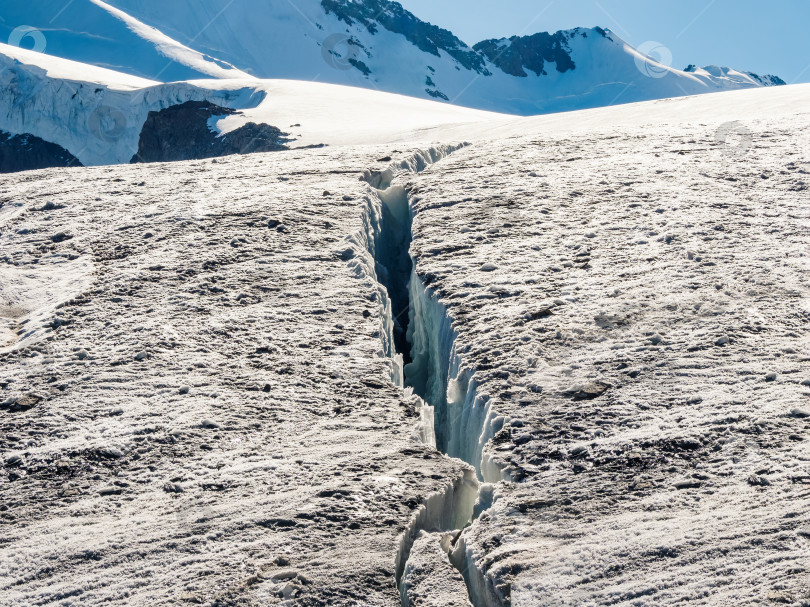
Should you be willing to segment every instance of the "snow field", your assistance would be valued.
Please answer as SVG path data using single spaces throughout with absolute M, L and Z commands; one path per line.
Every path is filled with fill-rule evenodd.
M 264 155 L 192 163 L 39 172 L 6 178 L 2 201 L 21 203 L 3 230 L 0 256 L 7 267 L 26 272 L 51 255 L 89 255 L 95 262 L 90 284 L 61 311 L 62 326 L 0 357 L 2 474 L 0 488 L 4 507 L 0 604 L 17 605 L 40 601 L 89 605 L 112 601 L 140 605 L 239 601 L 245 604 L 280 604 L 297 598 L 350 606 L 359 597 L 383 606 L 400 604 L 395 582 L 397 545 L 424 496 L 442 494 L 467 468 L 411 440 L 419 415 L 403 392 L 389 380 L 390 366 L 381 355 L 379 288 L 343 258 L 346 234 L 362 234 L 367 186 L 359 178 L 363 167 L 377 166 L 387 150 L 373 149 Z M 56 231 L 72 234 L 73 239 L 47 244 Z M 43 197 L 61 208 L 42 214 Z M 310 163 L 316 158 L 321 172 L 313 175 Z M 49 575 L 36 575 L 47 562 Z
M 0 603 L 129 604 L 223 603 L 286 604 L 296 600 L 348 607 L 360 600 L 387 606 L 423 598 L 419 587 L 461 589 L 444 556 L 447 550 L 475 605 L 602 604 L 626 605 L 807 603 L 808 419 L 806 166 L 796 156 L 796 142 L 806 130 L 807 87 L 792 87 L 466 127 L 449 140 L 473 142 L 449 155 L 440 148 L 402 156 L 401 145 L 311 150 L 165 165 L 46 171 L 3 178 L 0 257 L 9 275 L 27 277 L 50 259 L 93 259 L 92 282 L 59 310 L 60 326 L 0 355 L 0 492 L 5 536 L 0 545 Z M 467 428 L 497 424 L 480 454 L 484 484 L 472 468 L 417 441 L 430 435 L 427 406 L 399 385 L 393 300 L 381 282 L 403 273 L 381 271 L 387 220 L 403 216 L 403 193 L 409 199 L 409 257 L 421 289 L 409 300 L 414 335 L 427 323 L 444 329 L 422 349 L 443 378 L 432 393 L 459 406 Z M 729 155 L 715 134 L 724 123 L 738 120 L 752 133 L 747 153 Z M 447 441 L 476 463 L 483 429 Z
M 616 120 L 587 133 L 587 127 L 603 110 L 583 113 L 557 132 L 565 116 L 534 119 L 539 134 L 510 140 L 497 139 L 459 151 L 437 168 L 412 178 L 415 217 L 412 246 L 416 274 L 430 280 L 430 287 L 453 320 L 455 350 L 479 370 L 475 389 L 505 421 L 485 451 L 513 482 L 496 485 L 493 503 L 461 536 L 453 561 L 485 576 L 477 586 L 514 605 L 569 604 L 653 605 L 682 601 L 703 604 L 759 604 L 763 597 L 796 605 L 806 604 L 808 442 L 804 403 L 809 373 L 806 332 L 807 269 L 806 170 L 796 159 L 795 141 L 807 129 L 805 113 L 797 111 L 808 87 L 796 87 L 769 97 L 758 92 L 662 102 L 615 111 Z M 750 132 L 750 148 L 732 153 L 715 137 L 720 125 L 739 119 Z M 655 122 L 660 107 L 682 111 Z M 753 117 L 753 100 L 773 100 Z M 715 101 L 742 99 L 721 113 Z

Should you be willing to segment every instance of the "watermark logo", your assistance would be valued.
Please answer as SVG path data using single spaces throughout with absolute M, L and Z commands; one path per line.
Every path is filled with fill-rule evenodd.
M 741 480 L 756 478 L 758 474 L 762 473 L 767 466 L 767 461 L 763 456 L 760 446 L 755 434 L 751 434 L 731 438 L 724 446 L 724 451 L 729 457 L 729 470 Z
M 715 141 L 720 147 L 720 151 L 724 156 L 732 158 L 739 158 L 747 154 L 749 150 L 753 147 L 753 134 L 749 128 L 739 121 L 732 121 L 721 124 L 715 132 Z
M 216 517 L 216 513 L 213 508 L 206 504 L 200 502 L 196 502 L 180 510 L 176 514 L 176 520 L 179 525 L 199 531 L 205 531 L 210 525 L 210 521 Z
M 8 39 L 8 45 L 23 48 L 23 42 L 26 38 L 30 38 L 34 44 L 30 50 L 37 52 L 44 52 L 47 42 L 45 35 L 39 30 L 31 26 L 24 25 L 16 28 L 12 31 Z
M 334 69 L 345 71 L 351 69 L 359 56 L 360 47 L 348 36 L 344 34 L 334 34 L 327 37 L 322 44 L 322 57 L 327 64 Z
M 800 131 L 798 140 L 796 146 L 799 155 L 798 163 L 806 170 L 810 170 L 810 134 L 805 131 Z
M 673 55 L 669 48 L 659 42 L 651 41 L 647 41 L 640 45 L 637 49 L 641 56 L 635 56 L 635 62 L 636 66 L 639 71 L 646 76 L 652 78 L 661 78 L 667 75 L 670 71 L 673 61 Z
M 123 112 L 113 107 L 101 105 L 92 112 L 88 119 L 88 128 L 95 138 L 108 143 L 113 143 L 119 139 L 125 131 L 127 127 L 127 122 L 126 117 Z

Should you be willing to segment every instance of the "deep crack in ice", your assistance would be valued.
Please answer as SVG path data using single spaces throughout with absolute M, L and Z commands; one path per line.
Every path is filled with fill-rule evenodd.
M 383 288 L 381 307 L 385 353 L 392 361 L 392 379 L 410 394 L 418 395 L 421 405 L 418 437 L 447 455 L 464 461 L 472 467 L 442 493 L 427 497 L 401 540 L 396 570 L 403 606 L 412 605 L 410 595 L 414 584 L 434 605 L 466 604 L 466 598 L 458 596 L 462 576 L 470 600 L 475 607 L 488 607 L 500 604 L 488 590 L 483 573 L 470 566 L 463 537 L 463 529 L 492 504 L 492 485 L 479 482 L 504 480 L 501 471 L 486 459 L 483 453 L 484 446 L 503 424 L 503 419 L 494 417 L 485 399 L 477 397 L 475 381 L 454 348 L 456 336 L 446 309 L 428 290 L 416 271 L 416 262 L 410 255 L 413 215 L 409 190 L 403 185 L 393 183 L 398 174 L 417 173 L 465 145 L 443 146 L 417 152 L 404 161 L 379 173 L 367 173 L 365 177 L 377 194 L 369 202 L 366 242 L 374 261 L 374 274 Z M 411 555 L 418 545 L 419 555 Z

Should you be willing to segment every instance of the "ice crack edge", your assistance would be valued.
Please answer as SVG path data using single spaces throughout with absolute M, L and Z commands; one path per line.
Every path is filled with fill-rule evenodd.
M 371 279 L 376 289 L 379 308 L 381 347 L 378 356 L 389 360 L 391 380 L 404 390 L 404 397 L 416 400 L 420 418 L 411 438 L 437 448 L 446 455 L 466 462 L 462 474 L 439 492 L 427 497 L 415 512 L 400 539 L 396 559 L 396 579 L 403 606 L 410 607 L 419 596 L 422 604 L 500 607 L 509 604 L 477 564 L 479 560 L 464 540 L 464 530 L 497 500 L 496 482 L 511 480 L 485 452 L 486 445 L 507 421 L 492 410 L 489 400 L 478 395 L 474 371 L 467 367 L 455 347 L 456 335 L 446 307 L 431 294 L 416 272 L 416 260 L 410 256 L 411 227 L 415 212 L 408 188 L 400 183 L 402 178 L 422 171 L 469 144 L 463 143 L 419 150 L 379 172 L 366 171 L 362 177 L 369 185 L 362 231 L 347 239 L 352 250 L 345 256 L 358 277 Z

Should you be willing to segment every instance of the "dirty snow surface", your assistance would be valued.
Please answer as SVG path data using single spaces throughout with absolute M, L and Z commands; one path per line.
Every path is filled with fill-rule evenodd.
M 591 129 L 574 129 L 586 115 L 481 129 L 456 127 L 442 143 L 313 149 L 197 162 L 45 171 L 6 176 L 0 184 L 0 605 L 277 605 L 321 606 L 810 605 L 810 374 L 808 281 L 810 154 L 806 87 L 757 97 L 758 116 L 732 126 L 733 102 L 711 116 L 691 112 L 693 100 L 674 102 L 669 121 L 610 122 L 609 112 Z

